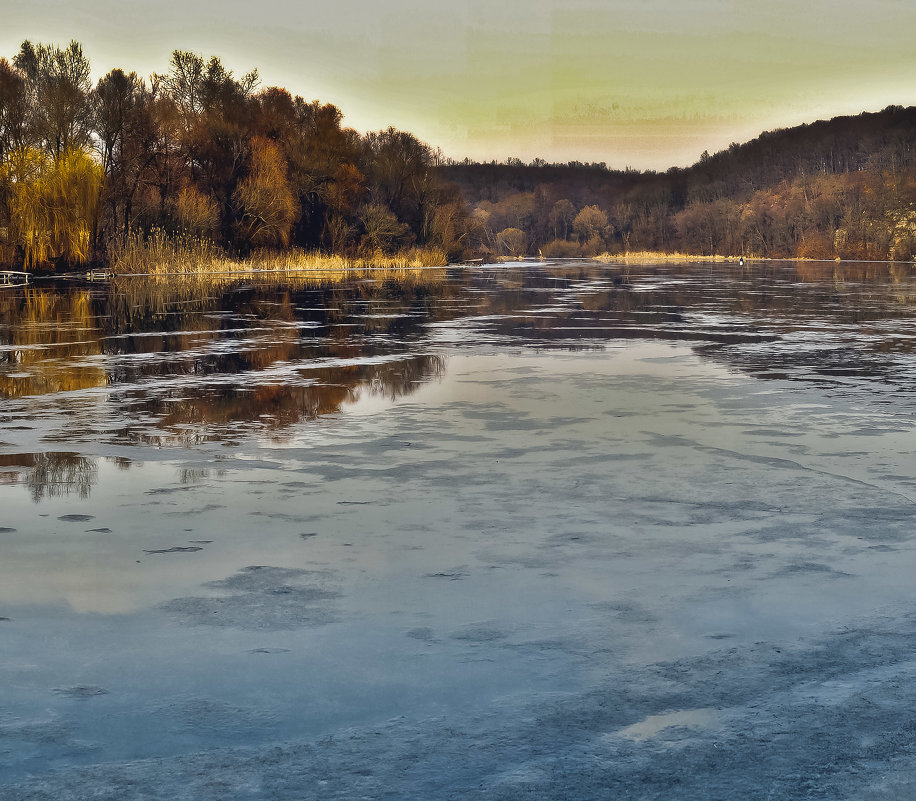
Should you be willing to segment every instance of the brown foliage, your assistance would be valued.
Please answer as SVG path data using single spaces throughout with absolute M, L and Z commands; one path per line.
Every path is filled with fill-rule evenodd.
M 4 58 L 0 57 L 0 163 L 4 160 L 6 154 L 14 149 L 23 147 L 26 143 L 25 125 L 27 109 L 26 83 L 23 75 Z
M 508 227 L 498 233 L 497 240 L 500 254 L 515 257 L 521 257 L 527 254 L 528 242 L 526 234 L 522 230 L 512 227 Z

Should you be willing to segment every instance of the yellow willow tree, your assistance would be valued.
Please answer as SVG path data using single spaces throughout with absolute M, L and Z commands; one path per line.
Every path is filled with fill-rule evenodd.
M 288 246 L 291 229 L 299 210 L 287 177 L 287 163 L 279 147 L 275 142 L 263 137 L 254 137 L 251 142 L 250 173 L 239 185 L 234 194 L 234 200 L 240 212 L 239 231 L 252 246 Z
M 82 150 L 69 147 L 55 158 L 33 148 L 20 148 L 10 153 L 5 163 L 0 166 L 0 182 L 6 190 L 9 224 L 8 241 L 22 249 L 24 265 L 28 269 L 58 258 L 70 263 L 86 262 L 90 254 L 90 237 L 98 206 L 103 175 L 101 166 Z

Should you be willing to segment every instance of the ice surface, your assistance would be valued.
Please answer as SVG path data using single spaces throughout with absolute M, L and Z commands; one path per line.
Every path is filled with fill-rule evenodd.
M 161 605 L 163 609 L 185 623 L 213 626 L 226 626 L 247 629 L 288 629 L 307 625 L 311 626 L 328 624 L 335 618 L 335 607 L 331 602 L 339 597 L 339 593 L 326 587 L 328 574 L 266 566 L 251 566 L 224 580 L 210 582 L 205 586 L 220 592 L 214 596 L 176 598 Z
M 453 297 L 357 304 L 363 324 L 408 326 L 351 333 L 336 343 L 303 344 L 291 319 L 272 329 L 258 316 L 226 311 L 227 333 L 185 317 L 174 325 L 194 340 L 179 354 L 146 335 L 91 356 L 111 369 L 112 383 L 3 399 L 0 456 L 0 636 L 0 796 L 4 801 L 402 799 L 633 799 L 735 801 L 815 798 L 884 801 L 916 797 L 912 711 L 916 706 L 916 603 L 913 598 L 916 455 L 914 356 L 894 344 L 912 320 L 902 283 L 861 281 L 855 298 L 840 297 L 832 273 L 806 281 L 774 269 L 766 308 L 754 307 L 757 287 L 743 275 L 710 287 L 710 275 L 629 275 L 638 292 L 615 285 L 612 266 L 569 279 L 501 268 L 508 286 L 462 277 Z M 346 292 L 332 298 L 288 298 L 284 307 L 346 315 Z M 64 368 L 54 360 L 34 368 L 50 382 Z M 194 383 L 181 380 L 196 358 L 202 371 Z M 211 368 L 226 392 L 206 389 Z M 46 450 L 56 440 L 80 451 Z

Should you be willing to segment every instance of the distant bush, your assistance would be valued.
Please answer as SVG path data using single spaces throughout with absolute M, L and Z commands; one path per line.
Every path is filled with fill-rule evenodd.
M 500 254 L 512 257 L 520 257 L 527 254 L 528 238 L 526 234 L 520 229 L 513 227 L 509 227 L 504 229 L 498 233 L 497 240 Z
M 572 258 L 582 256 L 582 248 L 577 242 L 559 239 L 556 239 L 544 245 L 541 249 L 541 255 L 545 258 Z

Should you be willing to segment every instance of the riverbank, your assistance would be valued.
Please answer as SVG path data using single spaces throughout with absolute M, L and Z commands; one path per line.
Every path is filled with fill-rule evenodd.
M 658 251 L 632 251 L 623 253 L 601 253 L 591 258 L 604 263 L 623 261 L 632 262 L 705 262 L 716 263 L 737 262 L 742 259 L 746 262 L 778 262 L 835 263 L 877 264 L 913 264 L 916 260 L 892 259 L 842 259 L 838 257 L 830 259 L 823 259 L 807 257 L 769 257 L 752 254 L 734 255 L 715 254 L 711 255 Z

